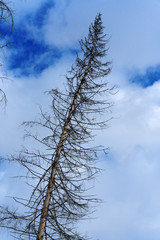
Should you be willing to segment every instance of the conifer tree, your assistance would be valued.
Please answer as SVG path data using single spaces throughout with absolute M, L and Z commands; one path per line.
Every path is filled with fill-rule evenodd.
M 112 89 L 108 87 L 108 83 L 105 77 L 111 72 L 110 63 L 105 59 L 108 49 L 106 45 L 108 42 L 107 36 L 103 33 L 104 28 L 102 24 L 101 14 L 97 14 L 94 22 L 90 25 L 88 35 L 85 39 L 80 41 L 81 53 L 81 57 L 77 55 L 75 63 L 71 68 L 70 72 L 66 76 L 66 92 L 62 93 L 55 88 L 48 92 L 52 99 L 51 113 L 46 113 L 41 110 L 41 116 L 38 120 L 23 123 L 27 127 L 36 127 L 45 129 L 49 132 L 48 136 L 41 138 L 28 131 L 28 136 L 32 137 L 46 149 L 43 153 L 42 150 L 32 151 L 25 149 L 17 156 L 13 156 L 10 160 L 20 163 L 27 171 L 27 180 L 32 189 L 32 192 L 29 199 L 21 198 L 13 198 L 16 202 L 23 206 L 23 213 L 11 210 L 9 207 L 1 207 L 0 212 L 0 226 L 10 229 L 12 233 L 17 239 L 30 240 L 85 240 L 86 238 L 77 231 L 76 225 L 77 221 L 84 219 L 92 212 L 92 207 L 97 200 L 95 196 L 91 196 L 86 193 L 86 186 L 89 180 L 93 179 L 99 170 L 96 166 L 96 162 L 98 159 L 98 152 L 106 149 L 100 146 L 91 146 L 96 130 L 106 128 L 108 119 L 101 120 L 101 115 L 107 112 L 112 104 L 108 99 L 108 94 L 112 93 Z

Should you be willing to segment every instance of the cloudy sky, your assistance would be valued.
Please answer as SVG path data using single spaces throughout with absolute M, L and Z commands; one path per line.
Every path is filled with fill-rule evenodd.
M 102 12 L 102 18 L 106 33 L 111 36 L 108 60 L 112 62 L 112 71 L 107 80 L 111 86 L 116 85 L 118 93 L 111 98 L 114 104 L 108 129 L 97 136 L 96 143 L 101 143 L 110 148 L 107 158 L 102 158 L 101 167 L 105 170 L 96 182 L 95 190 L 97 195 L 105 201 L 99 208 L 96 214 L 97 219 L 87 221 L 82 227 L 94 240 L 160 240 L 160 234 L 160 80 L 160 0 L 33 0 L 13 0 L 9 5 L 14 9 L 15 27 L 11 37 L 13 43 L 11 47 L 2 54 L 3 69 L 1 67 L 1 75 L 7 74 L 8 79 L 0 83 L 0 87 L 5 91 L 8 101 L 6 109 L 1 106 L 0 113 L 0 153 L 2 157 L 15 152 L 19 150 L 21 145 L 25 144 L 23 140 L 23 128 L 19 126 L 23 121 L 34 119 L 39 110 L 39 104 L 46 108 L 50 103 L 50 99 L 44 92 L 56 87 L 62 88 L 65 81 L 64 75 L 74 62 L 75 53 L 78 49 L 78 41 L 87 34 L 89 25 L 94 19 L 98 12 Z M 0 166 L 0 205 L 7 201 L 5 196 L 9 195 L 13 190 L 13 183 L 8 177 L 16 170 L 5 162 L 1 161 Z M 5 240 L 12 240 L 8 233 L 4 235 L 0 229 L 0 236 Z M 7 36 L 6 28 L 0 24 L 0 30 Z M 14 192 L 18 191 L 18 181 L 14 190 Z

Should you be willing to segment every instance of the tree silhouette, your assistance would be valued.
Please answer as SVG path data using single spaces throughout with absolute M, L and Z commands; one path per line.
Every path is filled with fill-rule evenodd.
M 11 34 L 8 34 L 12 31 L 14 23 L 13 16 L 13 12 L 9 5 L 4 2 L 5 1 L 0 1 L 0 49 L 2 49 L 6 47 L 10 44 L 9 37 L 7 37 Z M 6 103 L 6 97 L 5 93 L 1 88 L 0 90 L 0 102 Z M 7 77 L 0 76 L 1 80 L 3 80 Z M 0 64 L 1 67 L 3 65 L 1 64 Z
M 108 119 L 101 120 L 101 115 L 108 111 L 112 104 L 108 99 L 108 94 L 112 93 L 112 89 L 108 87 L 108 83 L 102 79 L 110 73 L 110 62 L 103 60 L 106 57 L 108 49 L 106 46 L 108 40 L 103 32 L 104 28 L 102 24 L 101 14 L 97 14 L 94 23 L 90 25 L 88 35 L 85 39 L 80 41 L 81 53 L 81 58 L 77 55 L 75 63 L 66 77 L 67 82 L 66 87 L 66 92 L 62 93 L 55 88 L 48 92 L 52 99 L 51 113 L 49 114 L 42 111 L 40 117 L 37 121 L 24 122 L 25 127 L 38 127 L 40 132 L 40 126 L 48 132 L 48 136 L 41 138 L 27 130 L 27 135 L 34 138 L 42 147 L 35 151 L 31 151 L 24 149 L 18 156 L 14 156 L 9 160 L 17 162 L 23 166 L 27 171 L 27 182 L 32 188 L 30 199 L 14 198 L 16 202 L 23 206 L 23 213 L 11 210 L 9 207 L 1 207 L 0 213 L 0 226 L 10 229 L 12 233 L 17 239 L 58 240 L 83 240 L 87 238 L 78 233 L 76 226 L 77 221 L 84 219 L 94 210 L 92 208 L 98 200 L 93 196 L 86 193 L 86 186 L 89 180 L 93 179 L 99 170 L 96 166 L 99 151 L 105 151 L 106 149 L 100 146 L 91 146 L 96 130 L 106 128 Z M 42 151 L 42 148 L 47 150 Z

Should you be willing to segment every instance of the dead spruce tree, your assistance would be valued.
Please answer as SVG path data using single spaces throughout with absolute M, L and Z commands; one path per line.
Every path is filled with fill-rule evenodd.
M 9 36 L 12 31 L 14 23 L 13 17 L 13 13 L 12 9 L 8 6 L 8 4 L 3 1 L 0 1 L 0 49 L 2 49 L 6 47 L 10 44 Z M 6 103 L 6 97 L 5 93 L 1 88 L 0 90 L 0 103 Z M 2 81 L 6 78 L 2 76 L 0 78 Z M 1 62 L 0 65 L 1 66 L 2 66 Z
M 62 93 L 57 90 L 52 90 L 48 93 L 52 96 L 52 113 L 48 114 L 41 111 L 41 116 L 39 120 L 23 123 L 30 128 L 38 127 L 46 128 L 50 133 L 47 137 L 41 138 L 28 132 L 28 135 L 32 137 L 46 148 L 47 150 L 42 153 L 42 151 L 30 151 L 25 149 L 17 156 L 12 158 L 12 161 L 16 161 L 27 169 L 27 174 L 28 184 L 33 188 L 30 199 L 14 198 L 15 201 L 24 207 L 22 214 L 12 211 L 8 208 L 1 207 L 0 226 L 10 229 L 14 237 L 18 239 L 55 240 L 83 240 L 87 238 L 78 233 L 75 225 L 78 220 L 83 220 L 92 210 L 89 205 L 97 201 L 95 197 L 86 194 L 86 189 L 85 184 L 88 180 L 93 179 L 98 170 L 95 164 L 97 160 L 97 152 L 103 150 L 102 146 L 95 147 L 91 147 L 89 143 L 93 138 L 96 129 L 104 128 L 107 124 L 107 120 L 99 121 L 100 115 L 109 109 L 111 102 L 103 95 L 111 93 L 112 89 L 109 88 L 107 83 L 101 80 L 110 73 L 110 62 L 102 61 L 107 54 L 106 43 L 108 43 L 106 36 L 103 32 L 104 29 L 102 25 L 101 15 L 99 14 L 89 28 L 89 34 L 85 39 L 80 41 L 80 45 L 82 52 L 82 57 L 77 56 L 75 63 L 66 77 L 67 82 L 66 89 L 66 93 Z

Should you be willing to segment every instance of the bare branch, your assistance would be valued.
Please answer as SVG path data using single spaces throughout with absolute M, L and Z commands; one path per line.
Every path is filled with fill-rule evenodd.
M 7 33 L 6 35 L 3 31 L 1 32 L 0 33 L 0 48 L 1 50 L 9 46 L 10 42 L 10 35 L 13 29 L 14 25 L 13 11 L 12 10 L 9 6 L 8 4 L 3 1 L 0 1 L 0 23 L 2 26 L 2 28 L 7 29 Z M 1 88 L 0 91 L 0 103 L 3 103 L 5 106 L 7 102 L 6 94 Z M 0 79 L 3 80 L 7 77 L 5 77 L 1 76 Z M 1 64 L 0 64 L 1 67 L 3 65 Z

